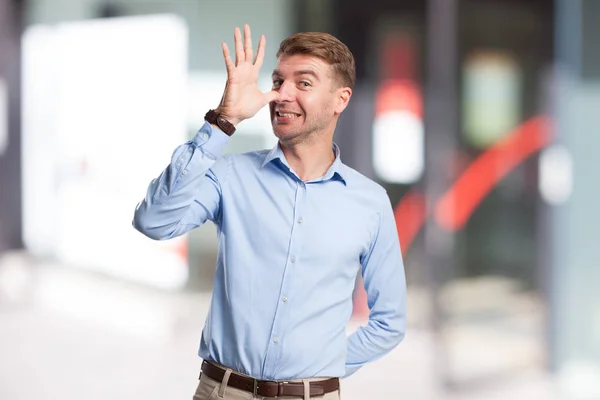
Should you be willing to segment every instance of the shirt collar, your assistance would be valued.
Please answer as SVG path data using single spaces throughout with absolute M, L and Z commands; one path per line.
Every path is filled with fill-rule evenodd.
M 313 182 L 319 181 L 336 180 L 340 180 L 347 186 L 347 182 L 343 167 L 344 165 L 341 160 L 339 146 L 335 143 L 333 143 L 333 149 L 335 156 L 335 160 L 323 177 L 313 180 Z M 261 167 L 263 167 L 272 162 L 277 161 L 281 164 L 289 169 L 295 175 L 296 175 L 291 169 L 278 142 L 266 155 Z

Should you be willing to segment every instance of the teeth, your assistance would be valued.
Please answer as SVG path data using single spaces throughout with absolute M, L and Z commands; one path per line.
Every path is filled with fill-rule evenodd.
M 293 118 L 298 116 L 296 114 L 286 113 L 282 113 L 278 111 L 277 113 L 279 117 L 280 116 L 288 118 Z

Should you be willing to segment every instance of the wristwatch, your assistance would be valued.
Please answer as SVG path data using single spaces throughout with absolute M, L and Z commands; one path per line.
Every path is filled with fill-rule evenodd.
M 204 119 L 211 124 L 215 125 L 225 133 L 230 136 L 234 133 L 236 129 L 234 125 L 228 121 L 213 109 L 211 109 L 205 115 Z

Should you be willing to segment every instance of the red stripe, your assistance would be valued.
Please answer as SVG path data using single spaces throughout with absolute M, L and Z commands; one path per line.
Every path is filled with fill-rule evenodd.
M 510 172 L 531 155 L 548 145 L 551 141 L 550 122 L 547 117 L 536 117 L 525 122 L 487 150 L 471 163 L 441 199 L 436 203 L 435 218 L 439 225 L 448 230 L 459 230 L 464 226 L 476 208 L 495 186 Z
M 425 221 L 426 217 L 425 202 L 425 197 L 417 189 L 412 189 L 404 196 L 394 209 L 394 214 L 396 222 L 398 234 L 403 254 L 408 250 Z

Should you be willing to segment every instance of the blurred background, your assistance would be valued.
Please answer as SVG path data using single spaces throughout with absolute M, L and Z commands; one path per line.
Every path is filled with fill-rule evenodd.
M 211 292 L 216 256 L 216 228 L 208 224 L 179 239 L 156 243 L 131 228 L 133 210 L 150 182 L 168 163 L 175 147 L 194 135 L 203 122 L 204 112 L 219 103 L 225 79 L 220 42 L 233 43 L 233 28 L 249 22 L 255 38 L 265 33 L 268 51 L 259 84 L 267 91 L 279 42 L 291 33 L 310 30 L 331 32 L 347 44 L 356 57 L 358 82 L 348 110 L 343 114 L 336 135 L 344 162 L 385 186 L 393 202 L 406 265 L 409 295 L 408 336 L 395 351 L 344 381 L 343 399 L 600 399 L 600 230 L 598 149 L 600 145 L 600 46 L 600 0 L 103 0 L 0 0 L 0 399 L 191 399 L 200 367 L 196 351 Z M 274 146 L 267 110 L 241 125 L 226 152 L 239 152 Z M 349 333 L 368 318 L 364 292 L 358 279 Z

